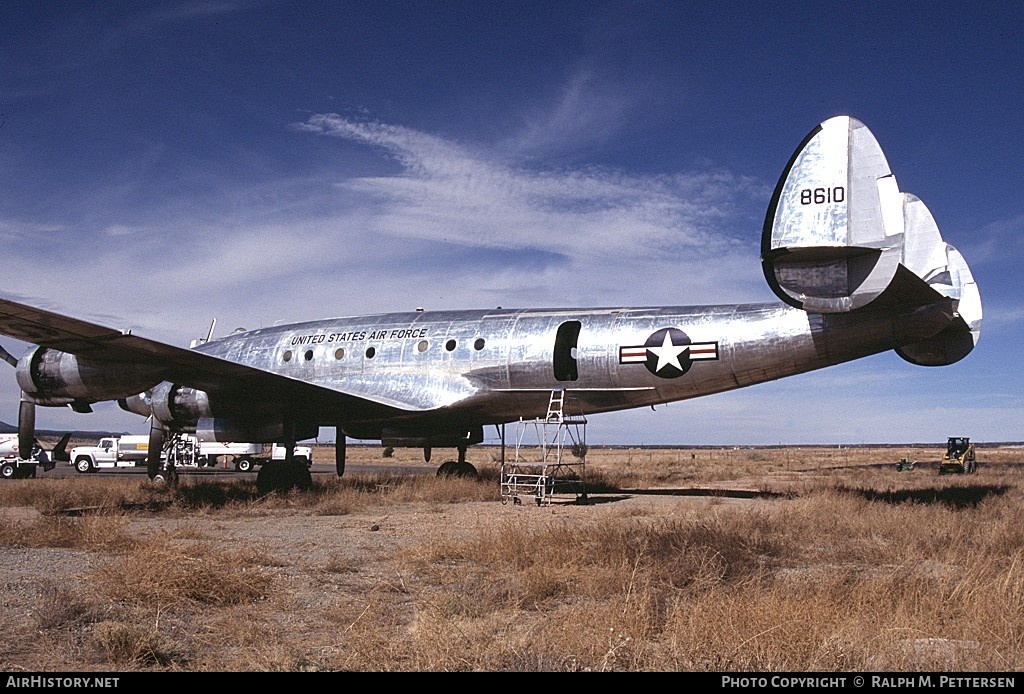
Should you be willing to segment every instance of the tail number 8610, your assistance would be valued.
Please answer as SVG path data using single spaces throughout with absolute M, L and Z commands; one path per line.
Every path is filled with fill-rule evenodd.
M 842 185 L 829 188 L 808 188 L 800 190 L 800 201 L 801 205 L 840 203 L 845 201 L 845 189 Z

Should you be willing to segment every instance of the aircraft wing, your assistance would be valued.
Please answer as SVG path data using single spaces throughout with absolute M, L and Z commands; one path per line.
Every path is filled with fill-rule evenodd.
M 213 393 L 223 393 L 238 397 L 254 397 L 291 402 L 321 403 L 345 408 L 363 418 L 400 414 L 424 408 L 408 403 L 389 401 L 342 392 L 189 349 L 181 348 L 131 334 L 131 330 L 121 331 L 31 306 L 0 298 L 0 333 L 23 341 L 73 354 L 92 363 L 116 365 L 123 363 L 152 366 L 162 379 Z

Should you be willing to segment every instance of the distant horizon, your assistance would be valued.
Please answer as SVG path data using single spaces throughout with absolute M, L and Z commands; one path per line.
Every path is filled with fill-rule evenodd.
M 697 450 L 807 448 L 841 449 L 848 448 L 911 448 L 946 447 L 946 440 L 933 442 L 873 443 L 869 442 L 853 443 L 805 443 L 745 444 L 629 443 L 618 443 L 586 444 L 590 449 Z M 139 435 L 127 431 L 83 430 L 48 430 L 36 430 L 36 437 L 60 437 L 67 433 L 71 433 L 73 438 L 101 438 Z M 1019 447 L 1024 448 L 1024 441 L 984 441 L 968 437 L 976 446 Z M 345 444 L 350 447 L 378 448 L 390 447 L 374 440 L 350 439 Z M 321 446 L 333 446 L 337 441 L 333 438 L 321 440 L 317 437 L 302 440 L 296 443 L 311 444 Z M 8 434 L 17 433 L 17 427 L 0 419 L 0 434 Z M 471 446 L 469 450 L 483 448 L 500 448 L 500 441 L 485 441 Z M 535 447 L 540 444 L 528 443 L 525 447 Z M 392 447 L 417 450 L 417 447 Z M 438 446 L 435 450 L 450 450 Z M 507 444 L 508 449 L 514 448 L 512 444 Z

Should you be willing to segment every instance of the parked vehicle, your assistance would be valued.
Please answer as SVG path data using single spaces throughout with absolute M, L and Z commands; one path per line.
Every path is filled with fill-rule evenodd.
M 233 465 L 237 471 L 247 472 L 262 464 L 267 460 L 284 460 L 286 456 L 286 448 L 276 443 L 270 447 L 270 456 L 266 455 L 267 449 L 266 444 L 252 443 L 198 441 L 195 436 L 185 435 L 179 439 L 178 446 L 182 449 L 175 454 L 175 467 L 197 467 L 208 466 L 213 467 L 219 464 L 222 458 L 226 458 L 225 463 Z M 305 463 L 308 468 L 312 465 L 312 447 L 296 445 L 294 452 L 295 459 Z
M 939 474 L 972 474 L 976 472 L 977 468 L 975 445 L 971 443 L 969 437 L 948 437 L 947 444 L 947 451 L 942 460 L 939 467 Z
M 247 472 L 262 464 L 268 459 L 284 460 L 286 452 L 284 447 L 274 443 L 267 456 L 267 445 L 259 443 L 200 441 L 193 435 L 183 435 L 168 443 L 161 456 L 164 461 L 171 459 L 175 467 L 214 467 L 224 459 L 238 471 Z M 94 472 L 99 469 L 143 466 L 147 462 L 149 437 L 145 435 L 138 436 L 108 437 L 101 438 L 97 446 L 76 447 L 71 450 L 69 463 L 80 473 Z M 294 457 L 308 466 L 312 466 L 312 449 L 308 446 L 295 446 Z
M 6 479 L 29 478 L 36 477 L 38 468 L 42 467 L 44 471 L 52 469 L 55 465 L 54 460 L 61 456 L 65 455 L 65 448 L 72 434 L 66 434 L 54 448 L 52 453 L 48 453 L 37 441 L 27 457 L 23 459 L 19 451 L 19 443 L 17 433 L 0 437 L 0 478 Z
M 294 459 L 305 463 L 307 467 L 312 467 L 312 448 L 307 446 L 296 445 L 294 451 Z M 253 457 L 255 458 L 241 459 L 235 462 L 236 469 L 243 472 L 251 470 L 254 465 L 260 465 L 264 463 L 267 458 L 263 457 Z M 272 447 L 270 459 L 275 460 L 284 460 L 286 456 L 286 451 L 285 447 L 275 443 Z
M 145 464 L 148 454 L 149 437 L 145 435 L 128 435 L 120 437 L 105 437 L 100 439 L 97 446 L 81 446 L 72 448 L 69 457 L 69 464 L 73 465 L 79 473 L 88 473 L 103 468 L 133 467 L 139 464 Z

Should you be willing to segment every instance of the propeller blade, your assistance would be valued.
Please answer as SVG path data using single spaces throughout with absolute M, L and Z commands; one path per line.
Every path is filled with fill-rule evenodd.
M 55 461 L 70 462 L 70 455 L 67 450 L 67 446 L 73 434 L 69 432 L 64 434 L 59 441 L 53 448 L 51 452 L 51 459 Z
M 0 347 L 0 359 L 2 359 L 11 365 L 11 366 L 16 367 L 18 362 L 18 359 L 14 357 L 11 353 L 1 346 Z
M 153 419 L 149 436 L 147 459 L 147 471 L 148 477 L 152 480 L 160 473 L 161 457 L 165 433 L 161 425 Z
M 19 457 L 26 461 L 31 455 L 35 441 L 35 403 L 27 400 L 23 397 L 19 406 L 18 430 Z

